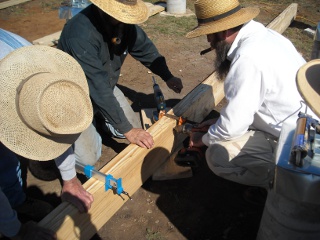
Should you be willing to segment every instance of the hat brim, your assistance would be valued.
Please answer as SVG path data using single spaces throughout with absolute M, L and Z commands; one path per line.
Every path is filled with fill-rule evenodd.
M 14 51 L 1 60 L 0 65 L 1 78 L 0 85 L 0 107 L 1 111 L 0 118 L 0 141 L 12 151 L 20 155 L 29 159 L 42 161 L 51 160 L 59 156 L 63 153 L 73 144 L 80 134 L 65 135 L 58 138 L 42 135 L 29 128 L 21 119 L 17 110 L 17 103 L 18 97 L 17 90 L 22 81 L 36 73 L 43 72 L 58 73 L 67 79 L 74 79 L 74 81 L 89 93 L 87 82 L 81 66 L 69 55 L 60 50 L 51 47 L 38 45 L 36 46 L 29 46 L 20 48 Z
M 139 24 L 144 22 L 148 19 L 149 15 L 149 11 L 146 5 L 143 1 L 139 0 L 137 0 L 136 4 L 131 6 L 126 4 L 121 3 L 120 1 L 112 0 L 91 0 L 92 3 L 98 7 L 103 11 L 114 18 L 121 22 L 129 24 Z
M 260 11 L 259 8 L 253 7 L 249 7 L 245 8 L 241 8 L 240 10 L 233 14 L 229 16 L 216 21 L 200 25 L 196 27 L 191 31 L 187 33 L 186 37 L 189 38 L 193 38 L 214 33 L 223 31 L 238 26 L 247 22 L 253 19 L 258 15 Z
M 320 59 L 316 59 L 310 61 L 302 66 L 298 71 L 297 75 L 296 80 L 297 87 L 300 94 L 305 101 L 306 103 L 316 115 L 320 118 Z

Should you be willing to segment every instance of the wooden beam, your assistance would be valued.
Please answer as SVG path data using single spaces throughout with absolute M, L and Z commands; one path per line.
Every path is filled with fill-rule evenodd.
M 0 5 L 0 9 L 8 8 L 9 7 L 20 4 L 21 3 L 27 2 L 32 0 L 8 0 L 10 1 L 1 2 Z
M 138 147 L 137 145 L 131 144 L 121 152 L 104 167 L 100 171 L 106 174 L 110 174 L 117 178 L 121 177 L 122 179 L 124 190 L 131 194 L 135 193 L 141 186 L 153 173 L 169 156 L 177 140 L 173 130 L 176 123 L 174 119 L 163 117 L 148 129 L 154 139 L 155 144 L 154 148 L 150 150 Z M 88 214 L 81 214 L 71 205 L 67 203 L 62 203 L 39 223 L 40 225 L 51 229 L 57 232 L 58 239 L 90 239 L 112 216 L 128 199 L 125 195 L 123 200 L 120 196 L 114 194 L 111 190 L 105 191 L 104 184 L 94 179 L 89 179 L 83 186 L 92 194 L 95 199 Z M 212 92 L 222 88 L 222 83 L 216 81 L 216 76 L 213 74 L 190 93 L 170 111 L 179 115 L 183 115 L 194 121 L 201 121 L 215 106 L 223 98 L 223 94 L 218 94 L 215 99 Z
M 58 31 L 58 32 L 51 34 L 41 38 L 37 39 L 32 42 L 35 45 L 40 45 L 53 46 L 57 44 L 61 34 L 61 31 Z
M 292 3 L 279 15 L 270 23 L 267 26 L 267 27 L 276 31 L 282 34 L 289 26 L 296 17 L 298 5 L 297 3 Z
M 173 129 L 176 124 L 174 119 L 163 117 L 148 129 L 154 139 L 155 145 L 153 149 L 149 150 L 131 144 L 121 152 L 105 166 L 100 171 L 106 174 L 111 174 L 116 178 L 122 177 L 124 190 L 133 195 L 141 186 L 154 172 L 158 167 L 166 161 L 177 144 L 181 144 L 182 138 L 175 136 Z M 81 215 L 76 208 L 65 202 L 61 204 L 42 220 L 39 224 L 40 225 L 53 230 L 57 233 L 58 239 L 90 239 L 121 207 L 128 199 L 124 195 L 124 200 L 119 196 L 114 194 L 111 190 L 105 191 L 104 184 L 94 179 L 90 179 L 83 185 L 94 197 L 94 201 L 89 212 Z M 213 73 L 184 98 L 169 112 L 178 116 L 184 116 L 193 121 L 198 122 L 202 121 L 217 105 L 224 97 L 223 82 L 217 80 L 216 73 Z M 269 26 L 274 26 L 277 31 L 281 31 L 274 25 Z
M 149 17 L 161 12 L 165 10 L 165 7 L 162 6 L 158 4 L 154 4 L 147 2 L 145 2 L 146 6 L 148 7 L 149 13 Z

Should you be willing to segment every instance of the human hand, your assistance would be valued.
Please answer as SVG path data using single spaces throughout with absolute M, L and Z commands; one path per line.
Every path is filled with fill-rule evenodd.
M 21 225 L 20 229 L 17 235 L 13 237 L 10 238 L 13 240 L 56 240 L 57 238 L 56 233 L 53 231 L 49 229 L 44 228 L 39 226 L 34 222 L 32 220 Z
M 142 129 L 138 128 L 132 128 L 130 131 L 124 134 L 127 139 L 132 143 L 136 144 L 141 147 L 149 149 L 153 147 L 154 143 L 152 136 L 149 133 Z
M 189 147 L 191 148 L 192 147 L 202 147 L 206 145 L 202 142 L 202 136 L 207 133 L 199 132 L 192 132 L 190 135 Z
M 174 77 L 170 78 L 170 79 L 166 81 L 167 86 L 175 92 L 178 93 L 180 93 L 183 87 L 181 79 L 176 77 Z
M 92 195 L 84 189 L 81 183 L 77 178 L 78 177 L 75 177 L 70 180 L 66 181 L 63 181 L 63 185 L 61 197 L 62 200 L 65 201 L 69 202 L 79 209 L 80 213 L 86 212 L 89 210 L 93 201 L 94 200 Z

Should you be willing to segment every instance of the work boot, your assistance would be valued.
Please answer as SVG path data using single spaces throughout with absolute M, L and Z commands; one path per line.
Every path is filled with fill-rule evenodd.
M 48 203 L 41 200 L 35 199 L 30 197 L 26 197 L 26 199 L 22 204 L 17 207 L 13 208 L 17 213 L 19 217 L 26 218 L 29 220 L 34 220 L 32 221 L 38 222 L 44 218 L 47 215 L 54 209 L 53 206 Z

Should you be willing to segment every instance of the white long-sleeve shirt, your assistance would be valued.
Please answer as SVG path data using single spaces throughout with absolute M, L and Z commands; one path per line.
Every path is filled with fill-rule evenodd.
M 236 37 L 228 53 L 228 58 L 231 62 L 230 70 L 224 82 L 224 90 L 227 103 L 220 113 L 220 116 L 217 122 L 209 128 L 208 133 L 203 136 L 202 141 L 208 146 L 218 141 L 227 141 L 242 136 L 249 128 L 265 131 L 279 138 L 281 128 L 283 121 L 289 118 L 293 121 L 297 121 L 298 111 L 305 111 L 305 106 L 296 86 L 296 74 L 298 70 L 305 62 L 305 61 L 290 41 L 278 33 L 253 20 L 243 26 Z

